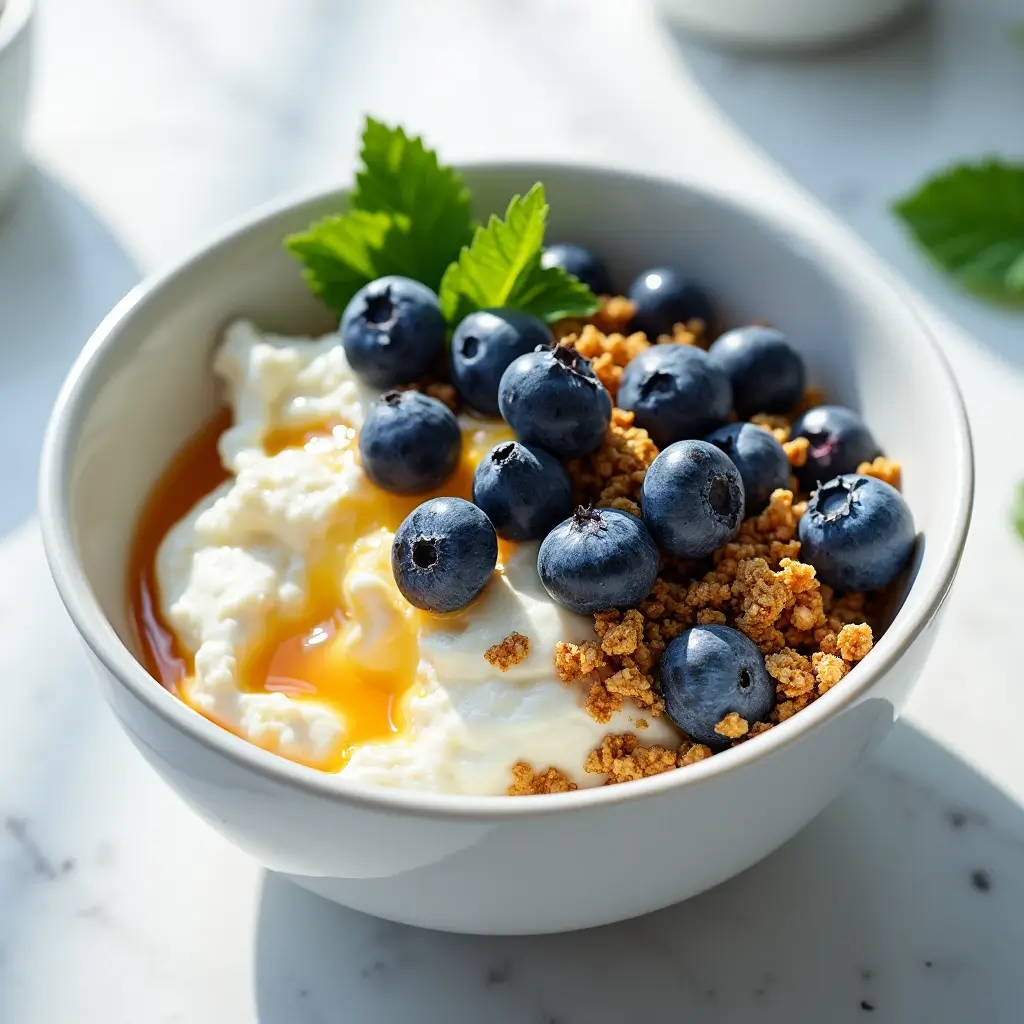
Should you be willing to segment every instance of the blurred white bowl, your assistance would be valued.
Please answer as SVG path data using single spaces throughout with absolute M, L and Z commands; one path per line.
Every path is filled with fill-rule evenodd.
M 22 140 L 28 95 L 32 47 L 31 40 L 35 0 L 0 0 L 0 207 L 4 206 L 18 184 L 24 164 Z
M 918 5 L 922 0 L 657 0 L 664 12 L 685 28 L 724 44 L 752 49 L 809 49 L 825 47 L 864 36 L 895 20 Z
M 298 333 L 328 329 L 332 320 L 310 294 L 281 244 L 282 237 L 345 205 L 344 192 L 331 192 L 261 211 L 128 297 L 110 314 L 84 349 L 59 396 L 46 440 L 41 473 L 40 520 L 50 568 L 119 721 L 146 759 L 210 825 L 266 865 L 315 892 L 362 911 L 417 925 L 487 934 L 545 932 L 597 925 L 654 910 L 698 893 L 750 866 L 798 831 L 838 793 L 859 761 L 885 736 L 918 677 L 963 548 L 971 509 L 972 461 L 968 428 L 955 383 L 932 337 L 885 276 L 751 207 L 678 182 L 594 168 L 524 163 L 468 167 L 465 173 L 480 217 L 505 209 L 509 196 L 543 180 L 551 206 L 551 237 L 577 241 L 606 255 L 615 281 L 625 282 L 652 264 L 684 266 L 712 288 L 731 323 L 764 318 L 784 331 L 807 359 L 810 378 L 836 399 L 861 409 L 883 447 L 905 462 L 906 493 L 922 535 L 902 606 L 870 656 L 821 699 L 761 737 L 679 771 L 621 785 L 548 796 L 470 797 L 375 788 L 305 767 L 251 745 L 198 714 L 150 677 L 137 659 L 126 594 L 128 545 L 142 501 L 175 453 L 217 407 L 219 398 L 209 363 L 225 322 L 244 314 L 268 330 Z

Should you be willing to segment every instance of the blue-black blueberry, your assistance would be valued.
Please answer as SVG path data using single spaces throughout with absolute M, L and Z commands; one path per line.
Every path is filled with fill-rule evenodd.
M 437 497 L 422 503 L 407 516 L 396 532 L 392 548 L 392 569 L 398 588 L 409 602 L 419 608 L 438 613 L 457 611 L 470 603 L 492 578 L 498 555 L 497 536 L 487 516 L 475 505 L 461 498 Z
M 590 614 L 615 607 L 632 607 L 647 597 L 655 581 L 659 566 L 658 550 L 643 521 L 627 512 L 606 508 L 579 508 L 575 514 L 551 530 L 540 546 L 537 564 L 539 576 L 549 595 L 560 605 L 580 614 Z
M 498 390 L 502 374 L 514 359 L 539 347 L 550 347 L 554 341 L 551 331 L 543 321 L 523 311 L 507 309 L 486 309 L 471 313 L 460 322 L 452 336 L 450 355 L 451 380 L 462 399 L 474 409 L 486 416 L 499 416 Z
M 578 244 L 566 243 L 555 243 L 544 248 L 540 263 L 544 267 L 557 267 L 576 277 L 596 295 L 606 295 L 611 293 L 612 289 L 609 273 L 603 260 L 593 252 Z
M 473 500 L 488 516 L 499 536 L 515 541 L 541 539 L 555 526 L 572 514 L 572 485 L 567 471 L 558 460 L 540 448 L 530 447 L 517 441 L 498 443 L 480 462 L 475 471 L 472 490 Z
M 677 441 L 689 438 L 700 438 L 726 422 L 732 407 L 732 391 L 727 375 L 711 362 L 703 350 L 685 344 L 668 344 L 650 347 L 632 359 L 623 371 L 616 403 L 623 409 L 634 412 L 636 425 L 646 430 L 658 447 L 663 448 Z
M 702 285 L 679 270 L 669 267 L 654 267 L 639 274 L 629 288 L 628 297 L 636 306 L 631 325 L 631 330 L 644 332 L 653 344 L 661 334 L 671 334 L 675 323 L 686 323 L 693 319 L 702 320 L 707 326 L 712 323 L 714 312 L 711 297 Z
M 855 472 L 861 462 L 870 462 L 881 452 L 871 433 L 859 415 L 848 408 L 837 405 L 823 405 L 808 410 L 796 420 L 791 429 L 791 438 L 806 437 L 809 443 L 806 463 L 796 471 L 801 487 L 810 492 L 819 483 L 838 475 Z
M 417 380 L 437 363 L 444 351 L 446 326 L 436 294 L 423 284 L 408 278 L 393 275 L 380 278 L 367 284 L 353 296 L 342 315 L 339 334 L 349 365 L 362 381 L 374 387 L 390 388 Z
M 358 449 L 362 468 L 372 481 L 389 492 L 406 495 L 423 494 L 438 487 L 449 477 L 458 464 L 462 447 L 462 435 L 457 418 L 445 404 L 418 391 L 388 391 L 370 407 L 358 436 Z
M 735 422 L 722 427 L 708 435 L 706 440 L 724 452 L 736 466 L 743 482 L 745 497 L 745 516 L 755 515 L 765 508 L 774 490 L 789 487 L 791 470 L 787 455 L 772 433 L 754 424 L 745 422 Z
M 837 590 L 858 592 L 876 590 L 890 583 L 903 569 L 911 557 L 915 540 L 915 526 L 909 505 L 897 489 L 879 479 L 847 473 L 828 481 L 814 493 L 798 525 L 802 560 L 813 565 L 820 580 Z
M 744 517 L 745 499 L 744 486 L 739 470 L 727 455 L 717 447 L 704 441 L 686 440 L 671 445 L 659 453 L 647 471 L 641 489 L 641 502 L 643 518 L 659 547 L 666 553 L 689 559 L 708 557 L 736 533 Z
M 728 626 L 714 624 L 692 627 L 672 641 L 659 660 L 659 681 L 668 717 L 694 741 L 719 749 L 729 745 L 729 738 L 715 731 L 715 727 L 731 713 L 736 713 L 750 725 L 766 719 L 775 702 L 775 684 L 766 669 L 763 655 L 757 646 L 744 634 Z
M 515 359 L 502 375 L 499 388 L 499 403 L 501 415 L 523 443 L 538 446 L 557 456 L 568 459 L 581 457 L 599 447 L 605 435 L 612 411 L 611 397 L 594 374 L 588 361 L 571 346 L 560 345 L 553 348 L 528 353 Z
M 806 378 L 805 366 L 801 356 L 780 331 L 768 327 L 752 325 L 732 329 L 722 334 L 711 346 L 708 353 L 711 362 L 728 374 L 732 387 L 734 408 L 739 417 L 746 419 L 758 412 L 783 413 L 792 408 L 803 394 Z

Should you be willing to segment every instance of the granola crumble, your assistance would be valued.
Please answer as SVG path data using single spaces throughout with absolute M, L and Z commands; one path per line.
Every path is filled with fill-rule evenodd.
M 572 782 L 561 771 L 551 766 L 546 771 L 535 774 L 531 766 L 523 761 L 512 766 L 513 780 L 507 791 L 509 796 L 542 795 L 574 791 L 579 787 Z
M 601 296 L 599 310 L 588 319 L 565 318 L 552 325 L 552 331 L 556 340 L 560 342 L 572 335 L 580 335 L 585 327 L 589 324 L 597 328 L 599 332 L 608 334 L 621 333 L 626 331 L 635 314 L 636 308 L 634 303 L 624 296 Z
M 640 490 L 646 471 L 659 452 L 646 431 L 633 425 L 634 414 L 615 407 L 603 444 L 596 452 L 569 463 L 568 467 L 577 500 L 582 504 L 616 508 L 638 514 Z
M 504 672 L 513 666 L 522 663 L 529 655 L 529 638 L 522 634 L 514 631 L 497 644 L 491 646 L 484 652 L 484 657 L 487 662 Z
M 715 732 L 730 739 L 738 739 L 746 734 L 749 730 L 749 726 L 746 720 L 741 717 L 737 712 L 729 712 L 715 727 Z
M 871 462 L 863 462 L 858 465 L 856 473 L 863 475 L 874 477 L 889 484 L 897 489 L 901 487 L 902 466 L 900 462 L 888 459 L 883 456 L 878 456 Z
M 712 756 L 713 752 L 709 747 L 703 744 L 699 744 L 686 741 L 680 747 L 677 757 L 677 767 L 684 767 Z
M 843 678 L 849 669 L 847 663 L 841 658 L 833 654 L 824 653 L 820 651 L 811 655 L 811 661 L 817 684 L 819 694 L 824 694 Z
M 705 348 L 709 347 L 709 342 L 705 334 L 705 323 L 699 319 L 692 319 L 686 322 L 674 324 L 671 334 L 663 334 L 658 337 L 658 344 L 667 344 L 674 343 L 679 344 L 694 345 Z
M 873 635 L 870 625 L 863 623 L 858 624 L 847 624 L 839 631 L 836 641 L 837 648 L 844 661 L 853 662 L 863 659 L 873 646 Z
M 644 747 L 633 733 L 605 735 L 600 748 L 589 753 L 584 766 L 586 772 L 593 774 L 604 774 L 608 776 L 606 784 L 630 781 L 658 774 L 676 768 L 679 755 L 677 751 L 656 745 Z
M 796 468 L 800 468 L 806 465 L 810 444 L 809 440 L 804 437 L 799 437 L 794 439 L 785 441 L 782 446 L 792 467 Z

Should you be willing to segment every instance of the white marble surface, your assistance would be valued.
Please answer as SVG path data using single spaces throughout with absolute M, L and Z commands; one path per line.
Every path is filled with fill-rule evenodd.
M 933 166 L 958 156 L 1020 151 L 1024 54 L 1006 39 L 1006 25 L 1022 15 L 1018 0 L 944 0 L 931 19 L 869 49 L 822 59 L 767 61 L 703 51 L 673 37 L 639 0 L 485 0 L 459 2 L 284 0 L 43 0 L 30 146 L 36 164 L 18 207 L 0 227 L 0 428 L 6 459 L 0 510 L 0 653 L 7 710 L 0 724 L 0 1021 L 15 1024 L 177 1022 L 592 1022 L 680 1018 L 736 1022 L 1012 1022 L 1024 1018 L 1020 957 L 1024 939 L 1024 757 L 1019 739 L 1019 627 L 1024 549 L 1008 528 L 1007 509 L 1024 464 L 1014 419 L 1024 400 L 1024 318 L 957 295 L 910 249 L 885 204 Z M 450 156 L 562 155 L 634 164 L 743 190 L 850 243 L 842 218 L 927 297 L 970 407 L 979 452 L 976 523 L 946 626 L 908 715 L 846 794 L 796 840 L 742 877 L 686 905 L 622 926 L 543 940 L 482 940 L 434 935 L 375 921 L 327 904 L 261 872 L 185 810 L 132 751 L 99 701 L 45 572 L 33 516 L 35 462 L 47 406 L 70 360 L 100 316 L 143 273 L 172 259 L 230 217 L 287 189 L 346 177 L 362 110 L 422 129 Z

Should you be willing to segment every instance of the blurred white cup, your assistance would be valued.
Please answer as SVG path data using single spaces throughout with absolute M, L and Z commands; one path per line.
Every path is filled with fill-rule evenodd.
M 31 60 L 31 27 L 36 0 L 0 0 L 0 209 L 10 199 L 19 181 L 24 165 L 24 155 L 22 142 L 28 96 Z
M 923 0 L 656 0 L 664 12 L 683 27 L 727 45 L 753 49 L 809 49 L 826 47 L 869 34 L 916 7 Z

